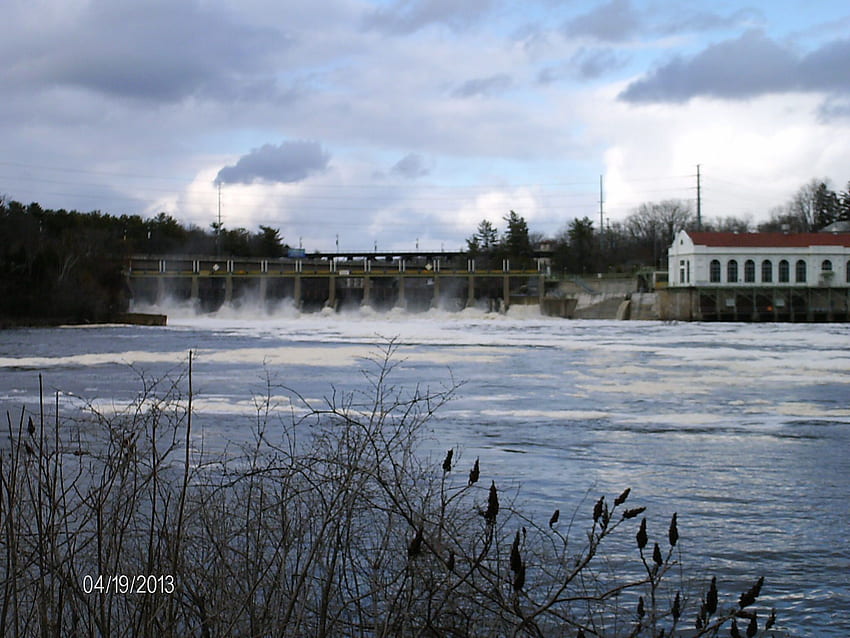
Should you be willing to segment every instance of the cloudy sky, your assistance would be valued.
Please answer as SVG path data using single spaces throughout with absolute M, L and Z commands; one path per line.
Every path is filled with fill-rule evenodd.
M 503 217 L 512 209 L 525 217 L 533 231 L 553 236 L 575 217 L 599 218 L 599 182 L 602 175 L 605 217 L 619 221 L 641 202 L 678 198 L 696 200 L 696 166 L 700 165 L 705 216 L 749 216 L 757 222 L 811 178 L 828 178 L 839 191 L 850 181 L 850 9 L 845 1 L 757 0 L 753 2 L 644 0 L 525 0 L 48 0 L 4 0 L 0 74 L 0 195 L 49 207 L 149 216 L 163 210 L 185 223 L 208 227 L 220 210 L 225 227 L 276 226 L 289 243 L 311 249 L 413 249 L 458 249 L 484 217 L 504 228 Z

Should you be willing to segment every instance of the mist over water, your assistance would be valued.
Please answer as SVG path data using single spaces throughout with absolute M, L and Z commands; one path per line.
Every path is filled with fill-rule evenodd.
M 256 421 L 256 398 L 269 391 L 285 419 L 292 389 L 317 402 L 332 392 L 364 389 L 363 366 L 390 337 L 399 345 L 394 380 L 402 387 L 438 388 L 454 379 L 464 382 L 457 395 L 430 424 L 422 451 L 439 459 L 451 447 L 460 455 L 459 472 L 480 456 L 482 476 L 519 490 L 522 506 L 545 521 L 555 508 L 586 518 L 596 498 L 631 487 L 633 502 L 647 505 L 650 534 L 663 535 L 671 514 L 678 511 L 685 563 L 699 582 L 717 573 L 721 590 L 737 595 L 763 574 L 766 580 L 762 599 L 777 607 L 781 624 L 801 636 L 850 636 L 850 581 L 850 542 L 846 533 L 850 498 L 850 325 L 739 324 L 573 321 L 541 317 L 534 307 L 514 307 L 505 315 L 478 308 L 455 312 L 434 309 L 423 314 L 361 310 L 304 314 L 285 302 L 273 309 L 244 301 L 210 315 L 199 315 L 188 305 L 136 309 L 168 313 L 169 327 L 100 326 L 0 331 L 0 403 L 13 414 L 38 408 L 38 374 L 42 373 L 48 397 L 59 389 L 60 410 L 71 412 L 90 400 L 101 410 L 119 409 L 137 396 L 140 380 L 184 371 L 188 350 L 193 349 L 197 445 L 212 451 L 250 440 L 251 424 Z

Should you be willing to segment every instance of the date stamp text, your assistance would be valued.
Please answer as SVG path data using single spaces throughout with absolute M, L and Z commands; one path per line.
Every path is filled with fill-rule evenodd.
M 174 575 L 147 575 L 139 574 L 133 575 L 119 574 L 117 575 L 85 575 L 82 580 L 82 587 L 85 594 L 174 594 L 176 587 Z

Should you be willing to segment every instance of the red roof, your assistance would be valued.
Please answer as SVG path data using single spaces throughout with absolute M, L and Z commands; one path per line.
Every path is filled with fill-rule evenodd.
M 689 236 L 695 245 L 710 247 L 770 248 L 774 248 L 822 246 L 835 246 L 850 247 L 850 233 L 783 233 L 779 232 L 757 233 L 709 232 L 688 232 Z

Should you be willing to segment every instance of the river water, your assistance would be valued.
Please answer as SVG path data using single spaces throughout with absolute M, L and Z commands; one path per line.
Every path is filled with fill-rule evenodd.
M 0 331 L 0 406 L 13 414 L 38 407 L 38 372 L 50 399 L 59 391 L 60 411 L 72 411 L 89 401 L 102 410 L 118 409 L 136 397 L 141 381 L 183 370 L 189 349 L 194 350 L 195 430 L 208 451 L 249 440 L 258 400 L 270 386 L 273 404 L 287 406 L 286 385 L 311 400 L 363 387 L 366 360 L 391 338 L 398 346 L 394 380 L 400 385 L 438 388 L 454 379 L 463 382 L 455 399 L 441 409 L 430 424 L 423 451 L 437 457 L 450 447 L 460 451 L 465 462 L 480 456 L 482 474 L 518 488 L 523 507 L 545 521 L 554 507 L 566 512 L 591 506 L 598 496 L 632 488 L 630 503 L 649 505 L 648 519 L 665 528 L 672 511 L 678 513 L 685 562 L 699 578 L 717 574 L 721 592 L 740 593 L 762 574 L 766 580 L 761 601 L 777 608 L 781 626 L 798 636 L 848 636 L 850 626 L 850 325 L 728 324 L 580 321 L 543 318 L 528 311 L 501 315 L 472 310 L 459 313 L 303 315 L 290 311 L 271 316 L 244 309 L 200 317 L 179 309 L 169 309 L 169 327 L 95 326 Z

